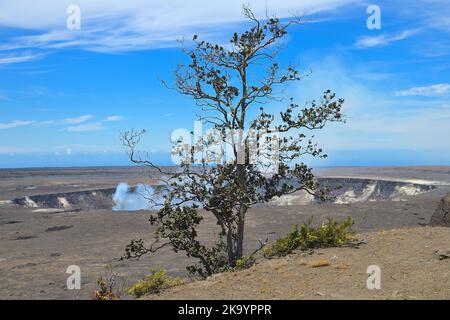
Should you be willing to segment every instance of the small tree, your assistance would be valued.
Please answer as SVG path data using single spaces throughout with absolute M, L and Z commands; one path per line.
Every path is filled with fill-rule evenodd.
M 255 204 L 268 202 L 273 198 L 303 190 L 316 196 L 325 197 L 326 191 L 319 187 L 310 168 L 298 159 L 304 156 L 327 157 L 306 132 L 321 129 L 329 122 L 342 121 L 342 99 L 337 100 L 331 91 L 326 91 L 320 101 L 312 101 L 301 107 L 291 98 L 279 117 L 265 111 L 262 105 L 275 101 L 285 101 L 283 91 L 277 92 L 277 88 L 283 88 L 287 83 L 300 81 L 303 76 L 292 66 L 282 70 L 276 61 L 282 40 L 290 26 L 302 23 L 297 19 L 283 23 L 275 17 L 268 17 L 263 21 L 258 20 L 249 8 L 243 7 L 244 14 L 252 22 L 252 27 L 241 34 L 235 33 L 227 46 L 201 41 L 194 35 L 194 48 L 187 51 L 190 61 L 189 65 L 178 67 L 175 73 L 175 82 L 172 88 L 182 94 L 193 98 L 202 111 L 198 119 L 214 130 L 208 136 L 192 136 L 195 142 L 193 146 L 180 139 L 174 142 L 173 152 L 183 159 L 179 170 L 175 172 L 156 166 L 149 158 L 144 158 L 135 150 L 143 132 L 130 131 L 123 134 L 123 142 L 128 149 L 131 161 L 157 169 L 167 187 L 162 205 L 157 212 L 152 213 L 150 223 L 158 225 L 155 242 L 148 248 L 142 239 L 132 241 L 126 248 L 126 258 L 136 258 L 169 245 L 176 251 L 183 251 L 190 257 L 198 258 L 200 264 L 187 268 L 190 272 L 205 277 L 228 268 L 234 268 L 237 261 L 243 257 L 246 212 Z M 197 229 L 203 217 L 198 210 L 199 206 L 204 212 L 212 214 L 220 229 L 216 245 L 204 245 L 198 240 Z M 269 175 L 265 170 L 269 165 L 272 171 Z M 229 157 L 224 161 L 224 149 Z

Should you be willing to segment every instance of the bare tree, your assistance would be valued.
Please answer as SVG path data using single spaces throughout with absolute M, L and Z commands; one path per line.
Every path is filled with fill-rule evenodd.
M 205 136 L 192 136 L 195 142 L 193 146 L 181 140 L 175 141 L 173 152 L 178 154 L 183 159 L 178 172 L 168 172 L 157 166 L 148 158 L 144 158 L 135 150 L 143 132 L 127 132 L 123 134 L 123 142 L 129 150 L 131 160 L 136 163 L 150 166 L 159 170 L 167 187 L 162 208 L 151 215 L 150 222 L 158 226 L 155 242 L 148 248 L 142 240 L 134 240 L 127 246 L 126 258 L 136 258 L 169 245 L 176 251 L 185 251 L 187 255 L 198 259 L 201 264 L 189 267 L 190 272 L 205 276 L 236 266 L 236 262 L 244 256 L 244 240 L 246 213 L 253 205 L 267 202 L 276 197 L 304 190 L 319 197 L 326 197 L 326 192 L 317 183 L 311 169 L 301 161 L 302 156 L 326 157 L 308 132 L 324 128 L 327 123 L 343 121 L 341 109 L 344 101 L 327 90 L 319 101 L 312 100 L 301 107 L 291 98 L 286 101 L 284 90 L 289 82 L 299 82 L 304 76 L 293 66 L 282 69 L 277 62 L 278 53 L 283 47 L 281 39 L 286 36 L 289 27 L 302 23 L 299 18 L 284 23 L 273 16 L 259 21 L 248 7 L 244 7 L 243 12 L 253 26 L 241 34 L 235 33 L 228 45 L 213 44 L 193 37 L 194 47 L 187 51 L 191 64 L 179 66 L 175 73 L 175 82 L 171 87 L 183 95 L 191 97 L 202 110 L 198 119 L 215 131 Z M 208 246 L 200 243 L 197 236 L 197 228 L 202 218 L 198 208 L 213 215 L 220 229 L 216 245 Z M 272 102 L 287 103 L 286 109 L 280 113 L 279 117 L 265 111 L 264 106 Z M 269 174 L 265 171 L 268 161 L 276 153 L 276 171 Z M 224 160 L 224 149 L 233 155 Z M 269 162 L 273 170 L 273 161 Z

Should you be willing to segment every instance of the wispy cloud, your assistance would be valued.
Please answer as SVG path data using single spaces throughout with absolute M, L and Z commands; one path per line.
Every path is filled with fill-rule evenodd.
M 418 0 L 416 6 L 418 12 L 422 15 L 425 22 L 427 26 L 447 32 L 450 32 L 450 7 L 447 0 Z
M 44 120 L 40 121 L 34 120 L 16 120 L 4 123 L 0 123 L 0 129 L 11 129 L 30 125 L 39 126 L 54 126 L 59 127 L 63 126 L 63 130 L 70 132 L 82 132 L 95 131 L 102 130 L 106 128 L 102 123 L 110 122 L 114 122 L 118 121 L 123 120 L 123 116 L 115 115 L 109 116 L 102 120 L 98 120 L 94 122 L 87 122 L 94 119 L 94 116 L 90 115 L 83 115 L 81 116 L 68 118 L 57 120 Z
M 30 147 L 25 148 L 23 147 L 10 147 L 0 146 L 0 155 L 7 155 L 22 154 L 35 153 L 40 151 L 40 150 Z
M 329 57 L 316 62 L 312 66 L 313 74 L 305 80 L 300 88 L 299 97 L 314 97 L 319 95 L 324 88 L 332 88 L 336 93 L 337 97 L 345 98 L 344 108 L 347 121 L 345 125 L 332 125 L 323 131 L 316 133 L 316 137 L 325 151 L 358 150 L 414 149 L 422 151 L 428 149 L 440 150 L 444 146 L 448 146 L 448 136 L 450 136 L 450 106 L 447 98 L 437 99 L 404 98 L 387 94 L 383 91 L 378 90 L 377 84 L 361 80 L 355 77 L 356 72 L 346 64 L 342 64 L 337 57 Z
M 429 97 L 436 96 L 440 96 L 450 94 L 450 84 L 440 83 L 442 84 L 436 84 L 428 86 L 416 87 L 411 88 L 406 90 L 396 91 L 396 96 L 425 96 Z
M 102 124 L 103 123 L 97 122 L 95 123 L 87 123 L 74 126 L 71 126 L 64 128 L 65 131 L 70 132 L 89 132 L 103 130 L 104 128 Z
M 69 156 L 79 154 L 93 155 L 95 154 L 122 153 L 123 151 L 120 145 L 101 145 L 91 144 L 93 145 L 85 144 L 71 144 L 67 145 L 53 146 L 34 147 L 32 146 L 24 147 L 0 146 L 0 155 L 28 155 L 32 154 L 49 155 L 64 155 Z
M 166 113 L 164 114 L 163 114 L 159 117 L 162 118 L 168 118 L 174 116 L 174 113 Z
M 306 1 L 288 0 L 284 1 L 268 0 L 264 1 L 254 0 L 245 1 L 239 0 L 231 0 L 224 2 L 217 1 L 213 4 L 206 0 L 198 0 L 192 3 L 180 0 L 136 0 L 132 1 L 112 0 L 79 0 L 75 3 L 80 6 L 82 23 L 81 30 L 66 30 L 66 8 L 74 2 L 70 0 L 53 1 L 45 0 L 34 2 L 23 0 L 3 0 L 0 4 L 0 25 L 17 28 L 36 30 L 35 34 L 8 39 L 0 46 L 0 50 L 11 50 L 23 48 L 58 49 L 72 47 L 77 47 L 92 51 L 103 52 L 133 51 L 137 50 L 175 46 L 179 37 L 191 37 L 194 32 L 211 36 L 223 35 L 226 30 L 225 26 L 244 21 L 240 6 L 247 2 L 258 17 L 265 17 L 266 7 L 280 18 L 291 17 L 294 13 L 312 15 L 325 12 L 333 12 L 338 8 L 358 1 L 352 0 L 324 0 Z
M 0 65 L 2 65 L 20 63 L 33 61 L 42 57 L 42 54 L 22 54 L 24 55 L 18 54 L 10 54 L 8 55 L 0 55 Z
M 121 121 L 124 117 L 117 115 L 113 115 L 109 116 L 102 120 L 95 122 L 83 123 L 93 118 L 92 116 L 85 115 L 87 116 L 82 116 L 77 118 L 69 119 L 65 120 L 72 120 L 72 124 L 79 124 L 77 125 L 69 126 L 64 128 L 65 131 L 70 132 L 86 132 L 97 131 L 106 129 L 104 123 Z
M 103 121 L 108 122 L 112 122 L 119 121 L 123 120 L 123 117 L 121 116 L 116 115 L 112 115 L 112 116 L 105 117 L 107 118 Z
M 19 127 L 27 126 L 35 123 L 35 121 L 26 121 L 16 120 L 14 121 L 13 121 L 5 123 L 0 123 L 0 129 L 11 129 Z
M 357 48 L 367 48 L 379 46 L 385 46 L 393 42 L 401 41 L 410 37 L 418 32 L 415 28 L 410 30 L 406 30 L 399 33 L 390 35 L 386 34 L 377 36 L 368 36 L 362 37 L 358 39 L 354 46 Z
M 93 116 L 91 115 L 83 115 L 78 117 L 72 118 L 68 118 L 61 120 L 61 123 L 64 124 L 79 124 L 87 121 L 93 118 Z

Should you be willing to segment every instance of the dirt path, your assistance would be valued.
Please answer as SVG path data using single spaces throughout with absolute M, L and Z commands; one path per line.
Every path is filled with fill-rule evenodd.
M 441 260 L 433 253 L 439 249 L 450 249 L 450 228 L 443 228 L 420 227 L 418 228 L 390 230 L 360 234 L 358 238 L 367 242 L 358 249 L 350 248 L 340 248 L 322 249 L 309 256 L 304 256 L 299 253 L 282 258 L 262 262 L 247 270 L 217 275 L 205 281 L 194 282 L 169 290 L 158 296 L 149 296 L 145 299 L 450 299 L 450 259 Z M 381 268 L 381 290 L 367 290 L 367 267 L 375 264 Z M 324 263 L 325 266 L 313 267 Z

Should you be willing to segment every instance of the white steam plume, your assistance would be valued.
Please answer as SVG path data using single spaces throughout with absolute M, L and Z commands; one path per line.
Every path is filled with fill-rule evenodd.
M 114 207 L 113 208 L 114 211 L 130 211 L 149 210 L 153 210 L 158 209 L 155 203 L 162 203 L 162 197 L 155 194 L 154 189 L 150 185 L 138 184 L 135 188 L 131 188 L 127 183 L 120 183 L 117 187 L 115 192 L 113 196 Z

